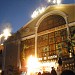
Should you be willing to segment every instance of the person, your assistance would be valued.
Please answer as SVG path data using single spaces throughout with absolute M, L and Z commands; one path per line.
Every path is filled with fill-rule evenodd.
M 71 70 L 65 70 L 60 74 L 63 75 L 75 75 L 75 73 Z
M 51 74 L 52 75 L 57 75 L 56 71 L 55 71 L 54 67 L 52 67 Z
M 58 75 L 60 75 L 60 70 L 58 66 L 57 68 L 57 72 L 56 70 L 57 74 Z
M 38 75 L 41 75 L 41 72 L 39 72 Z

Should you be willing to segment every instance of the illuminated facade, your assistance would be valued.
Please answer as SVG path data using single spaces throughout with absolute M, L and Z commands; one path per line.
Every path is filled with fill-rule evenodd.
M 5 56 L 6 56 L 4 60 L 5 61 L 4 63 L 5 67 L 4 65 L 4 70 L 8 68 L 9 68 L 10 65 L 20 68 L 23 71 L 25 71 L 28 57 L 31 55 L 34 56 L 36 56 L 42 64 L 46 63 L 49 62 L 47 63 L 55 62 L 57 63 L 58 62 L 58 58 L 61 57 L 63 62 L 63 65 L 62 65 L 64 69 L 70 69 L 74 70 L 75 68 L 74 69 L 75 64 L 75 60 L 73 56 L 70 58 L 69 52 L 68 49 L 69 48 L 67 43 L 66 42 L 70 36 L 72 38 L 70 38 L 72 42 L 72 49 L 74 50 L 73 52 L 75 55 L 75 13 L 74 15 L 75 11 L 75 4 L 61 4 L 63 5 L 58 5 L 50 6 L 40 15 L 36 18 L 32 20 L 26 24 L 13 35 L 5 42 Z M 52 64 L 51 68 L 53 66 Z M 45 67 L 47 67 L 46 65 Z

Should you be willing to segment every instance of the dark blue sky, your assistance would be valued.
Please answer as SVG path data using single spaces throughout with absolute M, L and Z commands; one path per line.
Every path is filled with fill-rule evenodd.
M 48 5 L 46 4 L 50 5 L 47 3 L 47 0 L 0 0 L 0 34 L 1 32 L 5 26 L 8 26 L 8 23 L 12 28 L 12 32 L 15 32 L 27 23 L 27 22 L 31 20 L 31 15 L 35 9 L 41 6 L 42 5 Z M 75 3 L 75 0 L 63 0 L 63 3 Z

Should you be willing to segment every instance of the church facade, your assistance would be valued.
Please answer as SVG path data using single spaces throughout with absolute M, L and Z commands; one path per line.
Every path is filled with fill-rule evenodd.
M 33 56 L 37 57 L 40 63 L 41 62 L 43 64 L 49 63 L 50 64 L 52 62 L 56 62 L 55 65 L 56 65 L 57 61 L 58 63 L 58 58 L 61 57 L 62 61 L 62 65 L 64 69 L 69 69 L 74 70 L 75 68 L 75 55 L 74 57 L 75 53 L 75 4 L 63 4 L 59 5 L 56 5 L 48 6 L 46 10 L 36 18 L 34 19 L 33 19 L 26 24 L 14 34 L 11 37 L 10 36 L 6 42 L 5 40 L 4 47 L 5 45 L 4 50 L 4 56 L 3 60 L 4 60 L 3 70 L 5 71 L 5 75 L 9 75 L 7 74 L 11 73 L 10 67 L 13 66 L 17 69 L 21 69 L 19 70 L 24 71 L 26 70 L 27 61 L 28 57 L 32 55 Z M 49 68 L 53 66 L 51 66 L 46 65 L 48 66 L 44 66 L 44 68 L 43 70 L 51 69 Z M 55 67 L 57 66 L 54 66 Z

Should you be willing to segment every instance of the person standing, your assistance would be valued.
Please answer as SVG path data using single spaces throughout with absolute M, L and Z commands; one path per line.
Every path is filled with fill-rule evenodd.
M 56 71 L 55 71 L 54 67 L 52 67 L 51 74 L 52 75 L 57 75 Z
M 39 72 L 38 75 L 41 75 L 41 72 Z

